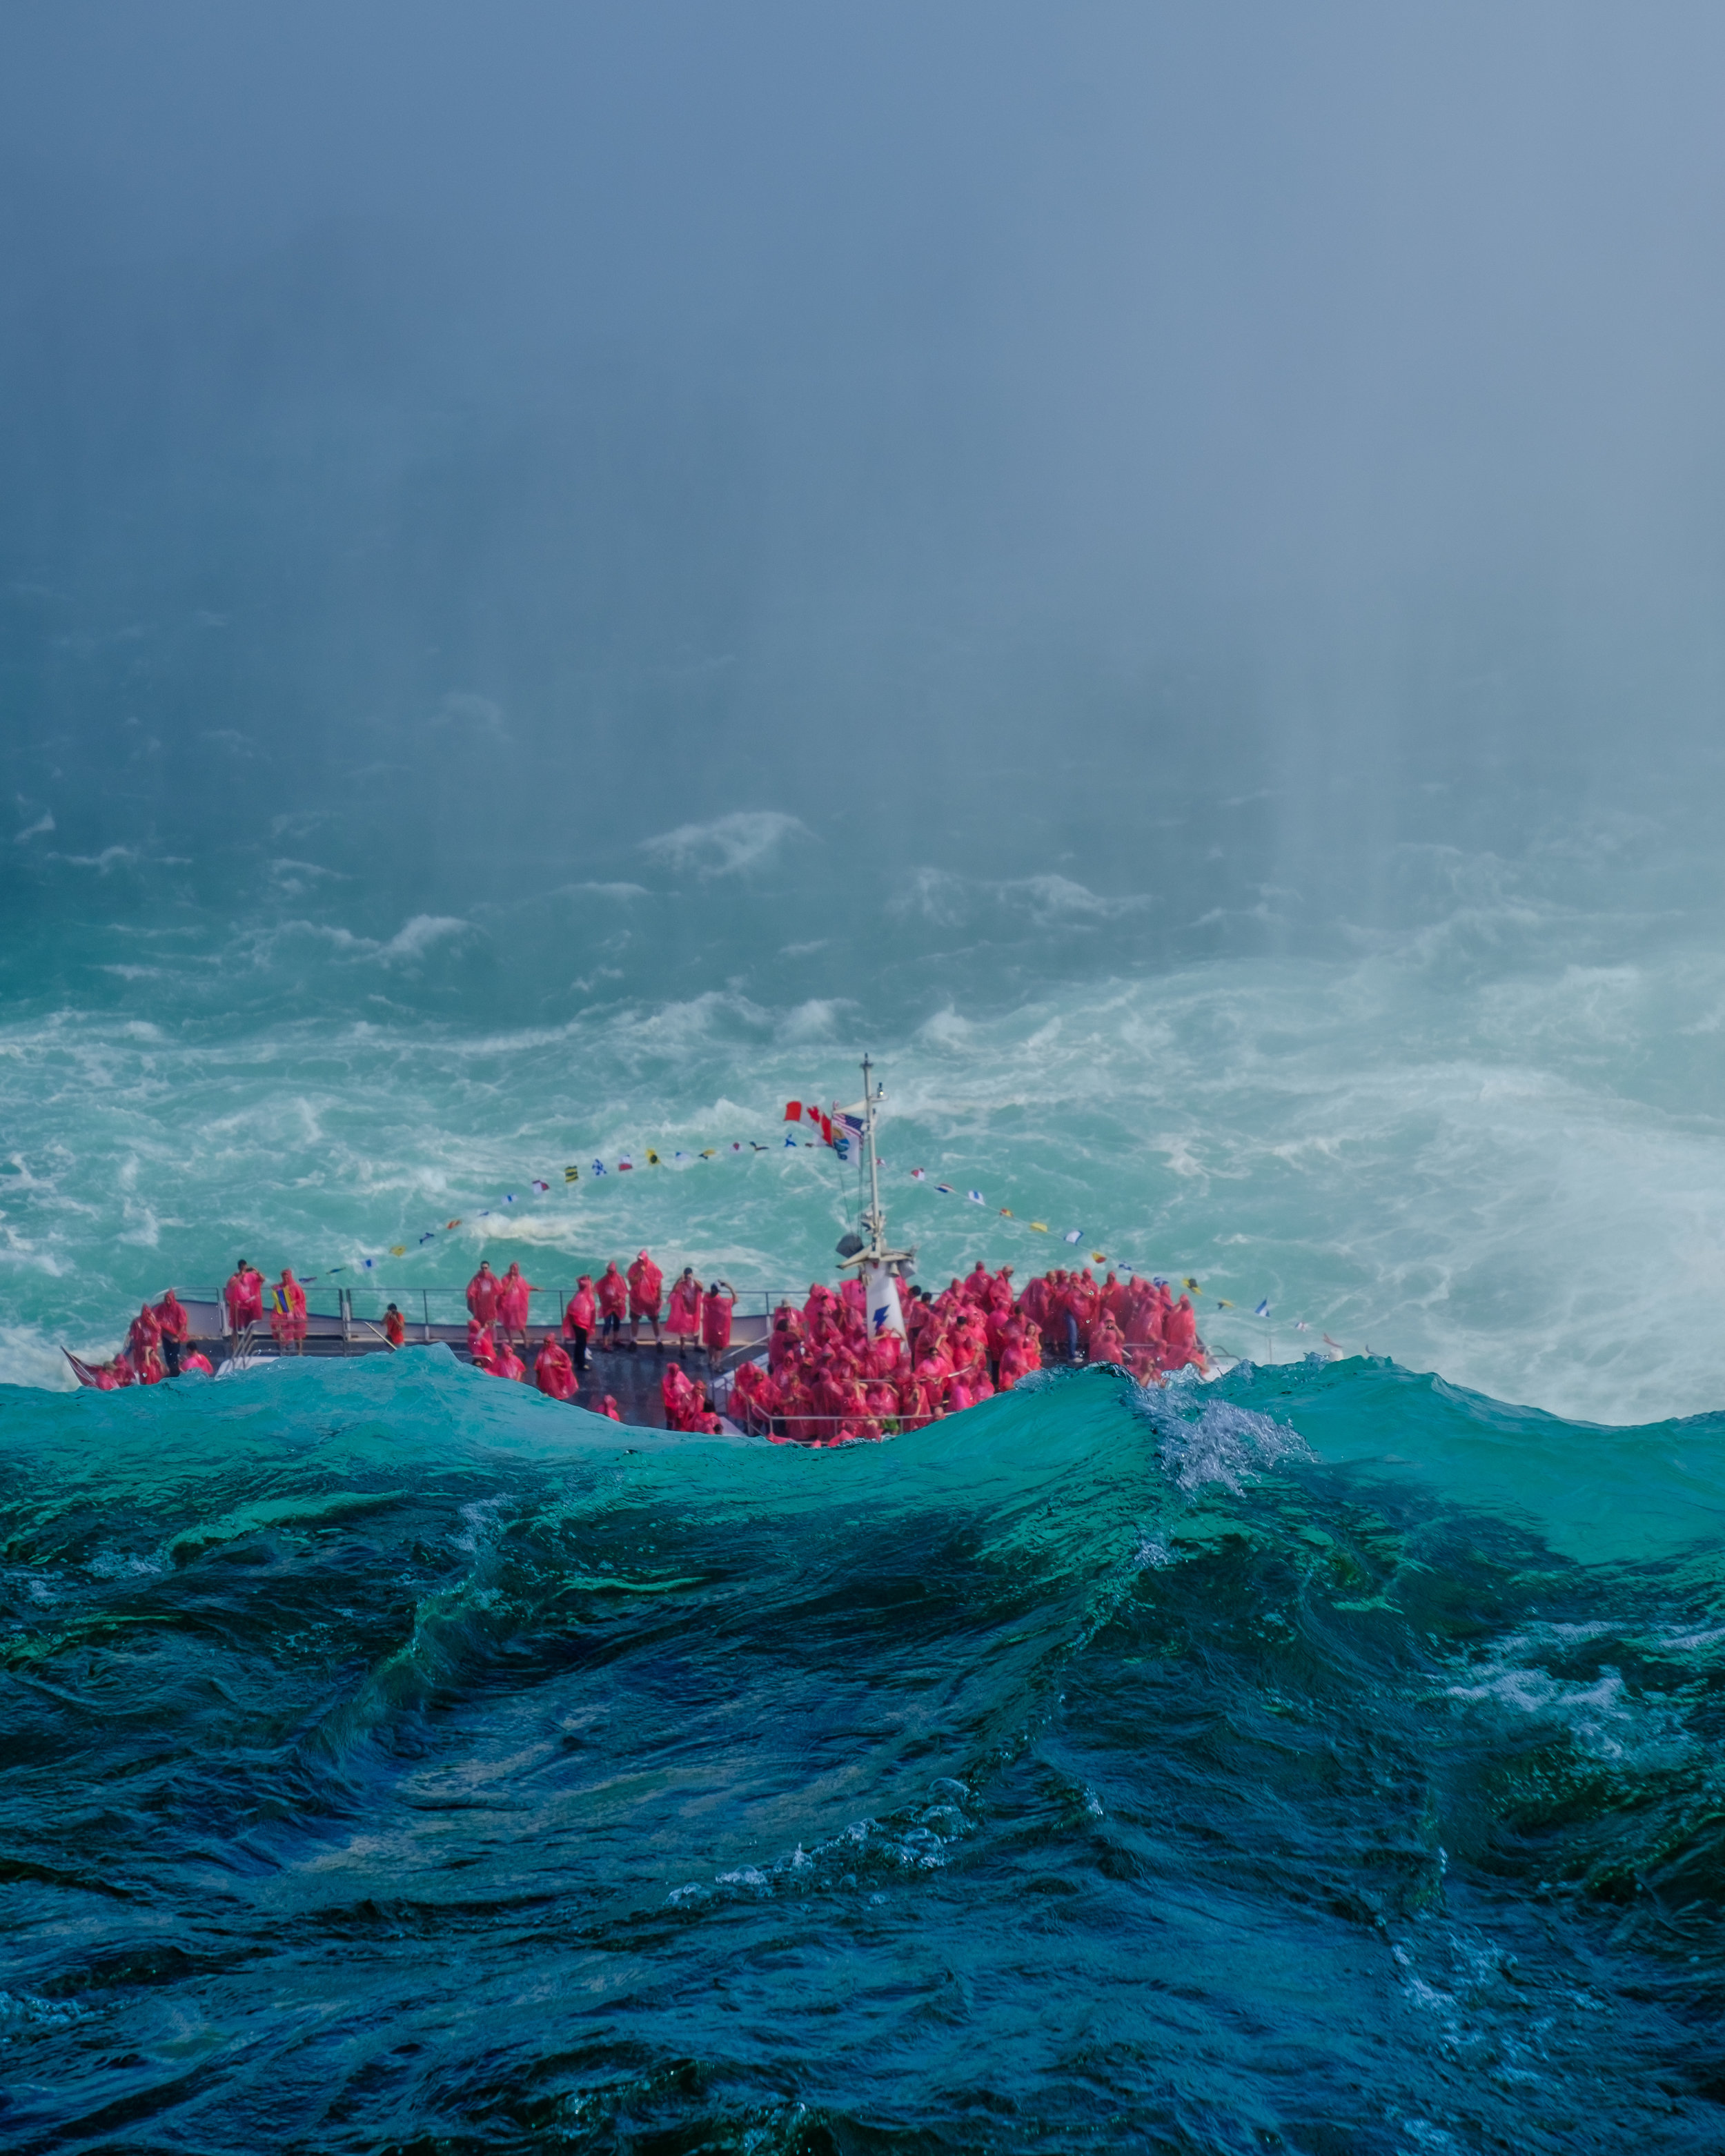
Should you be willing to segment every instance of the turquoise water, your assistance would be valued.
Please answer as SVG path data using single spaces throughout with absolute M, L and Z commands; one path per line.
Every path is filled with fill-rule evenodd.
M 1205 1332 L 1219 1348 L 1271 1361 L 1333 1340 L 1577 1419 L 1628 1424 L 1711 1409 L 1725 1390 L 1717 1314 L 1725 1283 L 1725 1102 L 1716 1066 L 1725 971 L 1703 922 L 1647 910 L 1583 912 L 1560 884 L 1481 862 L 1422 920 L 1304 952 L 1194 953 L 1150 966 L 1138 948 L 1142 913 L 1074 886 L 1009 896 L 916 884 L 889 922 L 892 962 L 839 931 L 810 953 L 781 943 L 786 917 L 821 919 L 819 881 L 693 873 L 637 850 L 634 897 L 556 899 L 505 919 L 485 907 L 367 926 L 377 896 L 294 898 L 232 921 L 188 898 L 170 870 L 116 868 L 76 927 L 13 948 L 0 1033 L 0 1371 L 26 1383 L 68 1383 L 58 1349 L 110 1347 L 140 1297 L 168 1284 L 214 1291 L 237 1257 L 357 1285 L 357 1308 L 459 1290 L 483 1253 L 550 1288 L 639 1246 L 762 1291 L 826 1277 L 857 1190 L 829 1154 L 783 1147 L 786 1099 L 854 1100 L 866 1047 L 889 1088 L 880 1141 L 891 1216 L 936 1283 L 980 1257 L 1024 1268 L 1071 1255 L 1057 1240 L 1204 1283 Z M 686 1163 L 594 1181 L 590 1162 L 652 1147 Z M 592 947 L 614 906 L 611 979 Z M 594 977 L 570 979 L 572 940 Z
M 834 2150 L 973 2148 L 1713 2150 L 1720 2143 L 1720 1686 L 1725 1677 L 1725 1481 L 1717 1417 L 1610 1430 L 1512 1409 L 1378 1359 L 1259 1371 L 1147 1397 L 1109 1371 L 1058 1377 L 910 1439 L 832 1454 L 619 1430 L 470 1373 L 430 1348 L 380 1363 L 286 1367 L 121 1396 L 8 1391 L 3 1481 L 8 1887 L 4 2128 L 9 2147 Z
M 1725 930 L 1717 112 L 1725 18 L 1472 9 L 788 8 L 113 8 L 0 17 L 0 729 L 11 817 L 0 844 L 0 2144 L 155 2155 L 1142 2150 L 1164 2156 L 1721 2148 L 1721 1702 L 1725 1628 Z M 852 1101 L 865 1051 L 886 1084 L 884 1188 L 922 1278 L 1091 1253 L 1199 1283 L 1202 1331 L 1236 1365 L 1215 1388 L 1142 1396 L 1117 1372 L 1060 1376 L 910 1438 L 831 1453 L 626 1430 L 470 1374 L 439 1350 L 102 1396 L 73 1390 L 63 1350 L 111 1352 L 141 1296 L 216 1289 L 239 1255 L 357 1302 L 448 1314 L 482 1255 L 550 1289 L 641 1246 L 756 1295 L 831 1276 L 855 1175 L 782 1137 L 785 1100 Z

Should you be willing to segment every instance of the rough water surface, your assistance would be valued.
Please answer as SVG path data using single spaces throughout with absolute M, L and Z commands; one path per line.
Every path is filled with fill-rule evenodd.
M 1722 1732 L 1725 1729 L 1725 1462 L 1719 1418 L 1610 1430 L 1507 1409 L 1381 1361 L 1237 1371 L 1220 1385 L 1144 1394 L 1111 1370 L 1053 1377 L 916 1436 L 830 1453 L 622 1430 L 472 1374 L 435 1349 L 116 1394 L 4 1394 L 4 1911 L 0 2141 L 17 2150 L 836 2151 L 1136 2148 L 1161 2151 L 1717 2150 L 1725 2135 Z

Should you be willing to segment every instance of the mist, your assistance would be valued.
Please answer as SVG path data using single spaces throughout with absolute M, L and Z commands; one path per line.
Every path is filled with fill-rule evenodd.
M 914 996 L 937 1002 L 963 954 L 986 945 L 1008 995 L 1030 973 L 1153 967 L 1203 952 L 1312 949 L 1446 909 L 1479 874 L 1641 918 L 1711 914 L 1725 656 L 1720 81 L 1725 33 L 1716 9 L 1550 7 L 710 8 L 85 6 L 12 11 L 0 35 L 0 709 L 16 822 L 0 865 L 14 954 L 71 980 L 91 921 L 205 918 L 447 958 L 451 997 L 587 994 L 598 975 L 659 993 L 757 973 L 793 993 L 854 980 L 886 922 Z

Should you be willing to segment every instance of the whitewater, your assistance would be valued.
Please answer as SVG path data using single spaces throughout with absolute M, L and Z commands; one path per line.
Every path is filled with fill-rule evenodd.
M 1725 33 L 1717 7 L 987 7 L 201 5 L 0 9 L 0 2148 L 24 2155 L 593 2156 L 1714 2156 L 1725 2143 L 1725 880 L 1721 865 L 1725 314 L 1717 271 Z M 758 1301 L 834 1280 L 860 1181 L 785 1105 L 854 1103 L 871 1057 L 888 1229 L 931 1292 L 974 1265 L 1122 1266 L 1191 1286 L 1214 1378 L 1061 1366 L 921 1430 L 829 1448 L 627 1427 L 475 1371 L 411 1325 L 454 1315 L 481 1259 L 553 1295 L 642 1249 Z M 110 1394 L 74 1387 L 65 1353 L 111 1354 L 145 1297 L 213 1295 L 239 1259 L 409 1325 L 401 1352 L 277 1361 Z
M 640 1247 L 752 1291 L 799 1290 L 829 1275 L 857 1191 L 828 1153 L 783 1147 L 784 1102 L 854 1099 L 866 1048 L 889 1085 L 880 1147 L 891 1218 L 935 1285 L 980 1258 L 1027 1269 L 1091 1252 L 1200 1284 L 1205 1333 L 1225 1353 L 1291 1359 L 1330 1338 L 1495 1395 L 1589 1421 L 1630 1423 L 1712 1408 L 1725 1381 L 1715 1316 L 1725 1281 L 1725 1169 L 1715 1045 L 1725 1017 L 1725 966 L 1705 928 L 1583 911 L 1548 880 L 1471 861 L 1457 902 L 1401 930 L 1333 939 L 1328 950 L 1096 967 L 1094 916 L 1125 945 L 1134 912 L 1065 878 L 1014 895 L 1009 940 L 999 896 L 917 883 L 889 921 L 892 959 L 778 945 L 773 923 L 810 896 L 665 877 L 622 898 L 561 897 L 593 942 L 621 917 L 678 944 L 693 900 L 729 974 L 687 991 L 644 970 L 572 982 L 562 925 L 464 913 L 413 918 L 367 937 L 331 908 L 231 920 L 171 896 L 170 871 L 110 879 L 118 919 L 94 915 L 51 967 L 14 957 L 0 1036 L 0 1262 L 6 1284 L 3 1371 L 15 1383 L 69 1383 L 60 1350 L 109 1347 L 142 1296 L 218 1286 L 238 1257 L 352 1286 L 360 1310 L 460 1289 L 484 1254 L 553 1289 Z M 653 1147 L 668 1165 L 596 1180 L 591 1167 Z M 819 968 L 829 993 L 793 993 Z
M 702 901 L 707 931 L 621 984 L 569 975 L 563 928 L 502 930 L 483 906 L 382 921 L 305 898 L 225 916 L 154 869 L 73 867 L 106 902 L 6 959 L 0 1595 L 8 1943 L 0 1991 L 8 2147 L 843 2151 L 987 2148 L 1707 2150 L 1717 2146 L 1725 1486 L 1714 1308 L 1724 1183 L 1711 1048 L 1725 1008 L 1717 947 L 1660 917 L 1584 913 L 1529 872 L 1471 863 L 1462 904 L 1308 951 L 1220 951 L 1152 968 L 1096 942 L 1132 913 L 1065 877 L 1003 893 L 925 877 L 888 919 L 892 955 L 807 992 L 830 957 L 768 940 L 801 902 L 723 867 L 564 900 L 586 927 Z M 460 1287 L 481 1254 L 551 1288 L 639 1246 L 762 1291 L 829 1277 L 857 1183 L 824 1147 L 783 1146 L 785 1100 L 846 1097 L 865 1046 L 888 1081 L 880 1144 L 892 1221 L 933 1283 L 982 1258 L 1026 1270 L 1082 1245 L 1202 1283 L 1204 1333 L 1240 1363 L 1221 1383 L 1142 1389 L 1118 1370 L 1056 1372 L 928 1430 L 835 1452 L 623 1429 L 476 1374 L 435 1348 L 107 1395 L 68 1390 L 59 1347 L 109 1348 L 141 1296 L 217 1284 L 236 1255 L 352 1282 L 358 1315 Z

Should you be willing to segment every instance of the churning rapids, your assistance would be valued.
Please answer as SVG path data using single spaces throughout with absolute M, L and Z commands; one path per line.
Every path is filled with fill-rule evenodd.
M 1381 1361 L 1281 1368 L 1145 1395 L 1111 1370 L 1060 1373 L 917 1436 L 832 1453 L 624 1430 L 475 1376 L 435 1350 L 110 1396 L 9 1390 L 3 1466 L 8 1933 L 0 2140 L 21 2150 L 860 2150 L 968 2148 L 1717 2150 L 1725 2128 L 1721 2059 L 1725 1589 L 1718 1418 L 1620 1430 L 1508 1409 Z

